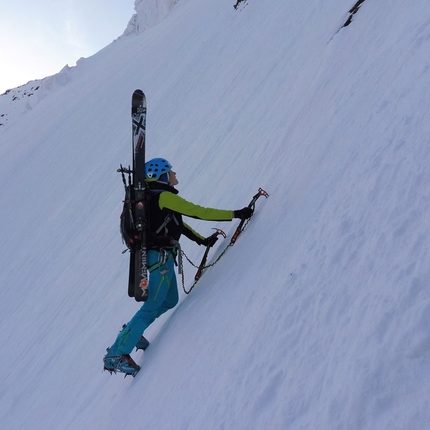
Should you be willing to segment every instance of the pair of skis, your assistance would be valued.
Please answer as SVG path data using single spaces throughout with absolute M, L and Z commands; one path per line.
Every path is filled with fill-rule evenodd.
M 147 300 L 148 296 L 147 248 L 146 248 L 148 229 L 147 199 L 149 191 L 145 178 L 145 156 L 146 134 L 146 116 L 147 112 L 146 97 L 142 90 L 136 89 L 132 96 L 131 116 L 132 122 L 132 158 L 133 164 L 130 172 L 132 176 L 132 182 L 130 187 L 131 215 L 134 229 L 138 237 L 136 247 L 130 250 L 129 276 L 128 289 L 128 295 L 139 302 Z

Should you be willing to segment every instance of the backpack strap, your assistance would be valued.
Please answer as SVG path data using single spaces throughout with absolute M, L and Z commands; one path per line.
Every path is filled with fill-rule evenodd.
M 167 214 L 163 222 L 160 226 L 155 232 L 157 235 L 161 233 L 163 229 L 164 229 L 163 235 L 167 235 L 168 233 L 167 226 L 173 218 L 173 221 L 177 224 L 175 225 L 179 225 L 179 222 L 176 217 L 174 213 L 169 213 L 171 214 Z M 149 199 L 153 197 L 156 194 L 161 194 L 161 193 L 166 191 L 167 190 L 159 189 L 150 189 L 150 195 Z
M 164 221 L 156 231 L 156 234 L 159 234 L 164 228 L 164 234 L 167 234 L 168 232 L 167 226 L 170 222 L 173 219 L 177 226 L 178 224 L 179 226 L 179 222 L 175 216 L 174 213 L 172 213 L 167 215 L 166 216 L 164 220 Z

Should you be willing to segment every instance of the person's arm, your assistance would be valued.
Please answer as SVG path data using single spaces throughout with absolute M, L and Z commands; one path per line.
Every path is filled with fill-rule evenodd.
M 234 211 L 230 210 L 225 210 L 203 207 L 192 203 L 175 194 L 168 192 L 161 192 L 159 200 L 159 205 L 160 209 L 166 208 L 179 213 L 183 215 L 198 219 L 212 221 L 231 221 L 234 216 Z
M 207 243 L 207 238 L 204 237 L 191 228 L 190 226 L 185 223 L 184 224 L 184 228 L 182 233 L 189 239 L 195 242 L 200 245 L 206 245 Z

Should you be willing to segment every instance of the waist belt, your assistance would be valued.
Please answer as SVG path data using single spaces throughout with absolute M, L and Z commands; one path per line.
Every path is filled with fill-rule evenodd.
M 173 258 L 175 263 L 178 267 L 178 273 L 181 274 L 182 272 L 182 255 L 180 245 L 178 241 L 174 247 L 168 249 L 162 248 L 153 251 L 159 252 L 159 257 L 157 262 L 152 265 L 148 267 L 148 271 L 151 272 L 158 269 L 168 261 Z M 177 263 L 176 258 L 179 254 L 178 262 Z

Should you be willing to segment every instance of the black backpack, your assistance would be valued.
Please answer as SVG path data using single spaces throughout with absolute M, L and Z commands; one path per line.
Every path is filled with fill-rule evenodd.
M 123 241 L 131 252 L 136 252 L 140 245 L 140 234 L 136 227 L 134 217 L 136 201 L 134 194 L 134 190 L 131 179 L 132 170 L 121 167 L 117 171 L 122 173 L 122 177 L 125 190 L 125 197 L 123 203 L 123 208 L 120 217 L 120 231 Z M 165 232 L 162 231 L 172 218 L 175 219 L 174 215 L 167 215 L 163 223 L 156 232 L 146 235 L 146 248 L 148 249 L 152 247 L 169 249 L 174 248 L 177 242 Z M 147 207 L 152 196 L 161 192 L 161 190 L 148 190 L 146 194 L 145 205 Z M 145 224 L 149 233 L 149 217 L 146 218 Z M 126 180 L 125 173 L 128 173 L 128 186 Z
M 123 209 L 120 216 L 120 230 L 123 241 L 131 252 L 135 251 L 139 244 L 139 234 L 135 227 L 133 213 L 133 205 L 134 203 L 132 193 L 133 195 L 133 187 L 129 185 L 125 187 L 125 196 L 124 200 Z

